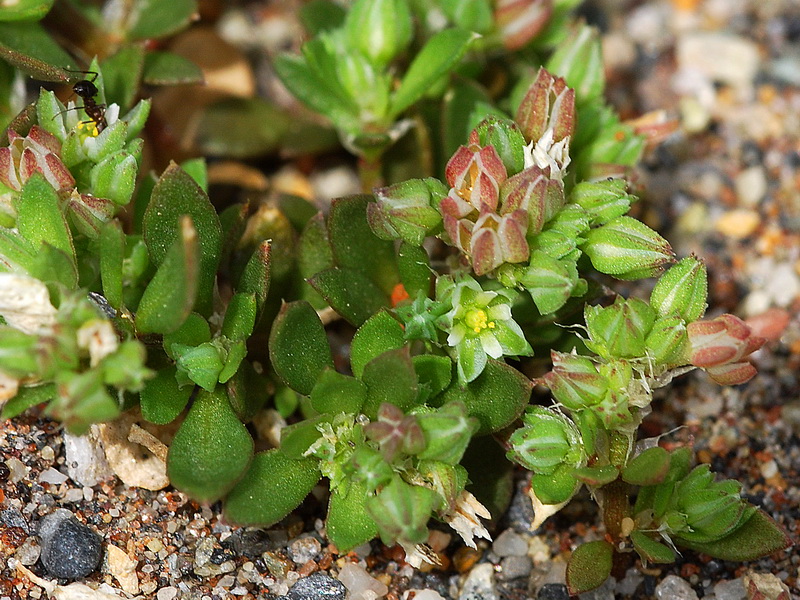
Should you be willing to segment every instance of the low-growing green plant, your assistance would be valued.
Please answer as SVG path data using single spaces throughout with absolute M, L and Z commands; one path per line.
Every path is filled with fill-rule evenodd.
M 638 439 L 638 428 L 651 409 L 653 391 L 696 367 L 722 385 L 742 384 L 756 373 L 746 357 L 763 344 L 738 317 L 726 314 L 706 320 L 706 268 L 695 255 L 677 261 L 667 240 L 628 213 L 635 200 L 624 177 L 639 158 L 645 142 L 604 103 L 600 42 L 591 28 L 576 26 L 566 36 L 570 1 L 528 2 L 527 13 L 504 1 L 416 3 L 399 0 L 357 0 L 347 13 L 332 4 L 314 3 L 304 14 L 314 37 L 299 56 L 278 57 L 276 71 L 299 100 L 330 119 L 345 147 L 359 157 L 366 194 L 336 199 L 324 215 L 303 199 L 284 195 L 258 207 L 236 203 L 218 212 L 209 196 L 204 161 L 173 162 L 159 177 L 139 174 L 149 101 L 134 102 L 142 71 L 119 66 L 148 63 L 141 45 L 122 46 L 123 58 L 91 63 L 106 126 L 46 91 L 12 123 L 0 157 L 0 394 L 6 419 L 40 402 L 74 433 L 138 406 L 144 419 L 155 424 L 180 423 L 166 460 L 171 483 L 201 502 L 223 501 L 225 515 L 233 524 L 269 526 L 286 517 L 324 477 L 331 491 L 325 527 L 329 538 L 342 553 L 377 536 L 386 544 L 402 544 L 410 563 L 439 560 L 426 543 L 430 518 L 446 522 L 471 546 L 489 535 L 483 520 L 498 516 L 510 499 L 511 461 L 530 470 L 536 527 L 586 486 L 600 505 L 606 538 L 579 546 L 566 569 L 571 593 L 594 589 L 636 553 L 645 564 L 673 562 L 680 547 L 731 560 L 749 560 L 790 545 L 786 534 L 765 514 L 741 499 L 739 482 L 720 481 L 683 446 L 668 452 L 656 439 Z M 276 448 L 257 453 L 246 425 L 270 403 L 289 421 Z M 610 296 L 602 284 L 609 277 L 624 280 L 659 277 L 648 298 Z M 500 55 L 512 63 L 510 84 L 494 97 L 478 82 Z M 354 331 L 346 358 L 329 343 L 325 327 L 333 318 L 345 321 Z M 70 64 L 49 58 L 37 62 L 32 74 L 65 77 Z M 551 389 L 552 406 L 529 404 L 535 383 Z M 531 380 L 533 354 L 552 360 L 552 370 Z M 16 66 L 30 66 L 20 49 L 2 55 Z M 111 103 L 107 85 L 111 72 L 121 104 Z M 430 31 L 431 10 L 438 10 L 446 23 Z

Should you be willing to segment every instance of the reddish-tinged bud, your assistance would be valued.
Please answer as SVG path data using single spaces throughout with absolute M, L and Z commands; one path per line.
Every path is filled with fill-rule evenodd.
M 552 13 L 553 5 L 553 0 L 497 0 L 495 11 L 495 20 L 499 28 L 505 47 L 510 50 L 520 49 L 542 30 L 549 20 Z
M 54 136 L 38 126 L 34 125 L 27 136 L 23 137 L 13 131 L 9 131 L 9 146 L 0 149 L 0 181 L 8 187 L 14 190 L 19 191 L 27 180 L 35 173 L 41 173 L 50 184 L 58 191 L 71 189 L 75 184 L 74 178 L 58 156 L 61 150 L 60 142 Z
M 522 101 L 517 112 L 515 120 L 519 124 L 526 139 L 534 141 L 540 140 L 548 129 L 552 129 L 554 144 L 573 134 L 575 126 L 575 91 L 568 87 L 564 79 L 551 74 L 545 69 L 541 67 L 536 79 L 529 89 Z
M 766 339 L 752 335 L 752 331 L 744 321 L 731 314 L 724 314 L 710 321 L 696 321 L 687 325 L 687 333 L 691 346 L 690 363 L 706 370 L 714 380 L 726 385 L 743 383 L 751 378 L 756 372 L 754 367 L 742 359 L 761 347 Z
M 520 210 L 526 211 L 528 218 L 528 234 L 534 234 L 539 233 L 543 227 L 566 203 L 563 183 L 559 180 L 551 179 L 548 172 L 535 165 L 508 179 L 501 188 L 501 214 L 506 214 Z
M 506 168 L 496 150 L 491 146 L 480 147 L 471 143 L 469 147 L 461 146 L 447 164 L 445 173 L 447 181 L 452 187 L 451 193 L 469 204 L 478 212 L 495 211 L 498 203 L 500 185 L 506 180 L 507 176 Z
M 526 214 L 521 210 L 501 217 L 493 213 L 487 213 L 481 216 L 473 227 L 469 251 L 475 275 L 483 275 L 493 270 L 504 263 L 516 263 L 525 261 L 529 256 L 529 248 L 525 237 L 526 225 Z
M 692 346 L 690 362 L 696 366 L 703 368 L 718 366 L 732 362 L 736 362 L 760 348 L 766 342 L 763 338 L 752 336 L 751 330 L 743 320 L 731 314 L 724 314 L 710 321 L 696 321 L 687 325 L 687 332 Z

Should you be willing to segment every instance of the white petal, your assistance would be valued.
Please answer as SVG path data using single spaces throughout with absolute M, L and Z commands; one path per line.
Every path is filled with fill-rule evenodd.
M 77 340 L 78 346 L 89 351 L 90 357 L 90 363 L 93 368 L 103 360 L 102 359 L 116 351 L 118 346 L 118 339 L 117 335 L 109 321 L 102 319 L 93 319 L 83 324 L 77 333 Z
M 501 345 L 490 331 L 492 331 L 487 329 L 482 332 L 479 338 L 482 346 L 487 355 L 495 359 L 500 358 L 503 354 L 503 350 Z
M 52 306 L 47 288 L 41 281 L 27 276 L 10 273 L 0 273 L 0 314 L 10 326 L 29 334 L 48 332 L 55 322 L 56 309 Z

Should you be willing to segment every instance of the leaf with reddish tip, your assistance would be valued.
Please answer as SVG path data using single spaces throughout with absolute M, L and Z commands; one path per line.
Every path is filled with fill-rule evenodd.
M 634 531 L 630 533 L 630 538 L 637 552 L 644 562 L 648 563 L 663 564 L 668 564 L 676 561 L 676 553 L 669 547 L 653 539 L 640 531 Z
M 645 486 L 655 485 L 662 482 L 666 477 L 669 471 L 670 459 L 670 455 L 668 451 L 663 448 L 656 446 L 646 450 L 631 460 L 621 472 L 621 476 L 624 481 L 631 484 Z

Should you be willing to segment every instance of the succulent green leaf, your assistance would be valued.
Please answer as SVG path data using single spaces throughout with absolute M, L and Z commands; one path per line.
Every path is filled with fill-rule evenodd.
M 316 37 L 322 32 L 337 29 L 342 26 L 346 15 L 345 9 L 331 0 L 311 0 L 300 7 L 299 14 L 301 22 L 310 35 Z
M 532 384 L 527 378 L 514 368 L 490 358 L 481 375 L 464 387 L 456 379 L 438 399 L 442 404 L 453 401 L 460 400 L 467 406 L 470 416 L 476 417 L 480 423 L 480 427 L 476 434 L 482 435 L 497 431 L 511 424 L 523 411 L 529 400 Z
M 136 326 L 141 333 L 171 333 L 178 329 L 189 315 L 195 302 L 197 291 L 200 265 L 199 254 L 200 250 L 197 238 L 197 234 L 189 217 L 184 217 L 181 223 L 180 237 L 174 240 L 172 247 L 161 262 L 156 273 L 145 290 L 138 307 L 136 315 Z
M 447 388 L 451 383 L 453 372 L 453 365 L 452 361 L 449 357 L 429 354 L 420 354 L 412 357 L 412 361 L 418 380 L 419 402 L 424 403 L 429 399 L 435 397 Z
M 207 342 L 195 347 L 190 347 L 173 344 L 172 349 L 177 355 L 177 362 L 178 372 L 182 382 L 185 382 L 184 376 L 204 389 L 210 392 L 214 390 L 224 366 L 224 359 L 217 344 L 211 342 Z
M 28 269 L 31 275 L 45 282 L 57 282 L 69 289 L 75 289 L 78 285 L 78 269 L 74 259 L 61 250 L 54 247 L 47 242 L 43 242 Z
M 196 144 L 204 154 L 229 158 L 254 158 L 277 152 L 286 138 L 293 123 L 289 115 L 274 103 L 258 97 L 248 98 L 227 97 L 206 106 L 198 123 L 195 136 Z
M 376 284 L 360 272 L 352 269 L 336 268 L 331 268 L 317 274 L 308 280 L 309 284 L 328 302 L 333 309 L 354 325 L 358 326 L 362 324 L 370 317 L 388 304 L 388 298 Z
M 39 21 L 49 12 L 55 0 L 22 0 L 15 3 L 0 5 L 0 21 L 4 22 L 11 21 Z
M 294 460 L 287 457 L 277 448 L 257 454 L 254 458 L 246 474 L 227 496 L 224 506 L 224 514 L 229 521 L 236 524 L 266 527 L 273 525 L 282 519 L 298 506 L 320 479 L 320 473 L 317 467 L 318 461 L 310 459 Z
M 161 38 L 177 32 L 188 25 L 197 13 L 197 6 L 195 0 L 175 0 L 168 2 L 163 2 L 159 0 L 137 0 L 134 4 L 127 32 L 130 39 L 144 40 L 150 38 Z
M 163 336 L 163 347 L 168 356 L 173 359 L 177 359 L 177 354 L 173 349 L 173 345 L 191 346 L 198 346 L 203 343 L 211 340 L 211 332 L 209 324 L 202 316 L 197 313 L 190 313 L 180 327 L 176 330 Z
M 143 418 L 149 422 L 162 425 L 174 421 L 186 406 L 195 386 L 188 385 L 180 387 L 176 378 L 176 368 L 170 366 L 159 370 L 153 378 L 147 381 L 140 393 L 140 405 Z
M 256 322 L 257 304 L 255 294 L 249 293 L 235 293 L 231 299 L 226 310 L 222 328 L 222 334 L 231 340 L 246 340 L 252 333 Z
M 233 341 L 222 339 L 226 341 L 227 353 L 222 368 L 218 376 L 219 383 L 227 383 L 237 372 L 247 354 L 247 348 L 246 341 L 243 339 Z
M 303 300 L 284 304 L 275 320 L 270 334 L 269 351 L 272 364 L 279 378 L 291 388 L 304 395 L 310 395 L 319 377 L 326 367 L 334 368 L 329 344 L 322 323 L 311 305 Z
M 356 332 L 351 343 L 351 366 L 353 373 L 356 377 L 362 377 L 365 365 L 378 356 L 389 350 L 402 348 L 405 344 L 402 325 L 385 310 L 381 310 L 368 319 Z
M 30 242 L 18 233 L 9 228 L 4 227 L 0 227 L 0 271 L 4 272 L 11 271 L 15 271 L 30 272 L 30 266 L 34 261 L 34 257 L 36 250 Z
M 143 221 L 143 234 L 151 258 L 156 265 L 160 265 L 166 258 L 168 249 L 180 235 L 179 221 L 182 215 L 189 215 L 196 230 L 199 245 L 197 281 L 196 311 L 207 317 L 211 313 L 214 282 L 221 252 L 222 240 L 221 226 L 216 211 L 207 196 L 188 173 L 172 162 L 159 179 L 154 188 Z
M 372 420 L 376 419 L 381 404 L 386 403 L 395 405 L 405 412 L 417 404 L 417 378 L 407 347 L 386 351 L 365 365 L 361 379 L 367 388 L 367 396 L 361 411 Z
M 400 279 L 409 297 L 414 298 L 420 292 L 427 296 L 430 292 L 433 274 L 427 252 L 422 246 L 416 246 L 403 242 L 398 250 L 397 261 Z
M 359 51 L 376 66 L 383 68 L 407 47 L 411 40 L 413 31 L 411 14 L 406 0 L 357 0 L 350 8 L 344 22 L 344 33 L 349 47 Z
M 648 449 L 644 451 L 631 460 L 624 468 L 621 473 L 622 480 L 633 485 L 648 486 L 655 485 L 661 483 L 666 478 L 669 471 L 670 461 L 670 453 L 662 447 L 657 446 Z
M 304 57 L 293 56 L 284 54 L 277 57 L 273 60 L 273 65 L 280 79 L 292 94 L 314 111 L 326 116 L 334 122 L 338 128 L 346 130 L 358 129 L 358 109 L 353 100 L 346 95 L 340 87 L 331 83 L 332 79 L 336 77 L 336 70 L 334 65 L 322 72 L 309 66 L 308 60 Z M 313 41 L 306 44 L 304 52 L 308 51 Z
M 343 413 L 359 413 L 367 395 L 367 389 L 364 383 L 355 378 L 337 372 L 333 369 L 327 367 L 321 374 L 311 393 L 311 403 L 313 408 L 320 413 L 338 414 Z
M 345 492 L 344 486 L 340 486 L 331 492 L 326 522 L 326 530 L 329 538 L 336 546 L 340 552 L 345 553 L 359 545 L 373 539 L 377 534 L 377 526 L 366 510 L 367 491 L 365 483 L 353 480 L 349 484 Z
M 145 55 L 144 47 L 137 44 L 123 45 L 115 54 L 103 60 L 101 64 L 106 102 L 111 103 L 116 103 L 126 110 L 132 106 L 140 86 L 140 82 Z
M 100 272 L 103 289 L 103 294 L 110 306 L 118 310 L 123 306 L 123 275 L 122 270 L 125 251 L 125 236 L 118 221 L 113 219 L 105 225 L 101 231 L 100 240 Z
M 755 510 L 752 515 L 730 534 L 720 539 L 709 542 L 691 542 L 681 539 L 676 541 L 679 545 L 723 560 L 736 561 L 750 561 L 787 548 L 791 547 L 794 543 L 783 528 L 761 510 Z
M 668 564 L 674 562 L 677 557 L 675 551 L 671 548 L 653 539 L 644 533 L 636 530 L 630 533 L 630 538 L 636 550 L 643 562 L 655 564 Z
M 39 23 L 33 22 L 9 22 L 0 24 L 0 57 L 9 63 L 35 78 L 46 81 L 67 82 L 75 77 L 70 71 L 76 68 L 70 56 L 61 48 Z
M 302 459 L 304 454 L 315 441 L 320 438 L 321 434 L 317 426 L 330 421 L 333 416 L 326 414 L 322 414 L 298 422 L 283 428 L 281 431 L 280 450 L 283 454 L 292 459 L 297 460 Z
M 336 199 L 332 204 L 328 221 L 329 238 L 334 259 L 337 266 L 354 270 L 361 273 L 373 282 L 388 296 L 399 281 L 393 242 L 378 239 L 372 231 L 367 220 L 367 206 L 373 200 L 372 196 L 361 195 Z
M 666 265 L 673 261 L 674 254 L 670 245 L 665 239 L 645 224 L 631 217 L 621 216 L 597 228 L 593 229 L 587 234 L 583 250 L 590 258 L 594 267 L 599 271 L 623 279 L 634 279 L 655 275 Z
M 580 486 L 580 483 L 574 475 L 574 467 L 567 464 L 560 464 L 551 474 L 534 473 L 531 478 L 531 487 L 539 501 L 544 504 L 555 505 L 563 503 L 567 501 L 576 493 Z
M 75 252 L 71 232 L 59 205 L 58 193 L 40 174 L 34 174 L 25 184 L 16 203 L 17 215 L 17 228 L 22 236 L 36 248 L 44 242 L 63 252 L 74 262 Z
M 606 465 L 599 467 L 584 467 L 576 468 L 573 473 L 574 477 L 583 483 L 593 486 L 600 486 L 608 484 L 617 479 L 619 475 L 619 470 L 614 465 Z
M 162 51 L 154 51 L 147 54 L 144 61 L 143 82 L 150 85 L 176 85 L 199 84 L 203 83 L 204 79 L 202 71 L 197 65 L 185 58 L 175 53 Z
M 453 402 L 444 405 L 434 412 L 421 414 L 418 418 L 419 424 L 425 436 L 425 449 L 417 455 L 419 459 L 440 461 L 454 466 L 459 463 L 478 425 L 477 419 L 468 417 L 466 407 L 461 402 Z
M 48 384 L 29 386 L 24 386 L 20 387 L 16 395 L 4 404 L 0 413 L 0 419 L 11 419 L 21 414 L 29 408 L 38 404 L 51 401 L 57 395 L 55 384 L 50 383 Z
M 476 39 L 479 35 L 458 29 L 446 29 L 433 36 L 417 54 L 408 69 L 399 87 L 392 95 L 390 109 L 390 115 L 397 116 L 417 101 L 435 84 L 454 69 L 466 52 L 472 41 Z
M 589 591 L 602 585 L 611 573 L 614 548 L 611 544 L 603 539 L 583 544 L 574 550 L 567 566 L 566 575 L 567 586 L 570 594 L 575 595 Z
M 210 392 L 202 390 L 198 393 L 186 418 L 180 427 L 169 449 L 167 461 L 167 471 L 173 485 L 199 501 L 212 502 L 222 497 L 245 472 L 253 457 L 253 440 L 245 427 L 239 420 L 228 402 L 224 387 L 221 386 Z

